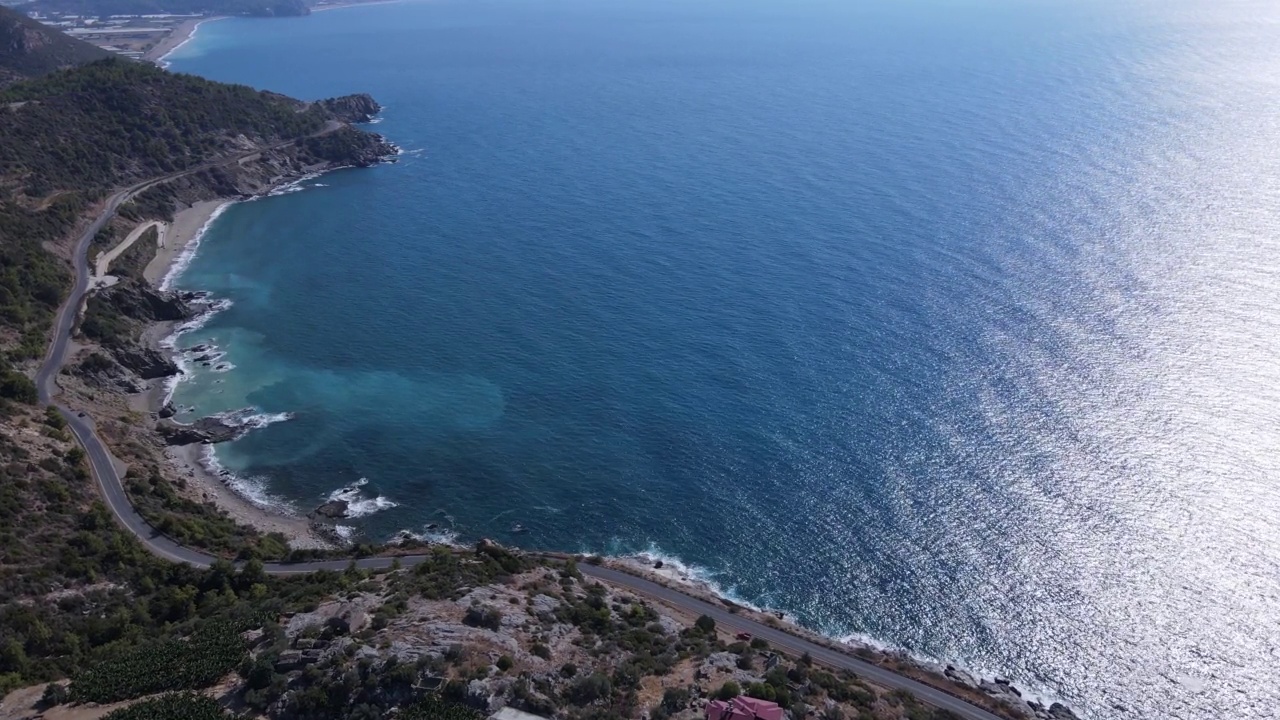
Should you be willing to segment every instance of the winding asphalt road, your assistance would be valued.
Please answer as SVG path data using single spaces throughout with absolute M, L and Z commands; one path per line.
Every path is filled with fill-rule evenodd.
M 850 656 L 731 612 L 724 607 L 695 598 L 663 585 L 606 567 L 581 563 L 578 568 L 583 574 L 668 603 L 689 612 L 712 616 L 719 626 L 767 640 L 772 646 L 798 654 L 809 653 L 815 660 L 827 666 L 849 670 L 881 686 L 908 691 L 927 704 L 944 709 L 966 720 L 1003 720 L 998 716 L 943 691 L 855 657 Z M 149 525 L 129 501 L 109 451 L 97 435 L 91 419 L 53 403 L 86 452 L 92 473 L 103 499 L 119 522 L 137 537 L 150 552 L 165 559 L 203 568 L 212 564 L 216 558 L 191 548 L 182 546 Z M 110 196 L 102 214 L 88 227 L 76 245 L 73 259 L 76 275 L 74 289 L 58 313 L 51 347 L 36 377 L 41 404 L 51 404 L 55 388 L 54 380 L 61 368 L 72 329 L 90 279 L 86 251 L 93 238 L 125 201 L 152 186 L 223 163 L 216 163 L 133 185 Z M 294 563 L 266 563 L 265 572 L 278 575 L 304 574 L 320 570 L 344 571 L 351 560 L 323 560 Z M 354 560 L 358 569 L 387 570 L 398 560 L 402 567 L 410 567 L 426 560 L 426 556 L 368 557 Z

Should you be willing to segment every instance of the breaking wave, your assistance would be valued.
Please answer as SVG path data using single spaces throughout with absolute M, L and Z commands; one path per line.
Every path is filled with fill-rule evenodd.
M 350 518 L 363 517 L 376 513 L 380 511 L 397 507 L 397 503 L 384 496 L 368 497 L 364 495 L 361 489 L 368 484 L 367 478 L 362 478 L 350 485 L 334 491 L 328 496 L 328 501 L 345 501 L 347 505 L 346 516 Z

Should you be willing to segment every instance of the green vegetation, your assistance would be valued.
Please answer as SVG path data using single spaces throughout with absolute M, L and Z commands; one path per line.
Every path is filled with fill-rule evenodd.
M 72 281 L 70 269 L 41 246 L 43 242 L 63 237 L 70 232 L 84 207 L 84 201 L 79 195 L 72 194 L 56 197 L 40 212 L 0 199 L 0 328 L 12 329 L 20 338 L 18 346 L 9 350 L 8 357 L 13 360 L 37 359 L 43 356 L 47 343 L 46 332 Z
M 305 137 L 324 128 L 329 113 L 317 105 L 308 106 L 285 97 L 241 86 L 218 83 L 193 76 L 170 73 L 148 64 L 109 59 L 71 70 L 60 71 L 0 91 L 0 103 L 25 103 L 0 113 L 0 182 L 30 198 L 42 198 L 57 191 L 78 191 L 95 198 L 109 188 L 194 167 L 235 150 L 231 140 L 240 134 L 266 145 Z
M 247 650 L 238 628 L 225 621 L 208 622 L 187 639 L 169 638 L 136 646 L 116 657 L 101 663 L 75 676 L 70 687 L 71 699 L 82 702 L 112 702 L 170 690 L 200 689 L 212 685 L 240 663 Z
M 201 683 L 238 663 L 245 646 L 228 630 L 250 627 L 325 598 L 356 581 L 341 574 L 323 572 L 282 580 L 264 575 L 261 564 L 251 561 L 238 571 L 225 562 L 205 571 L 157 560 L 115 523 L 108 510 L 97 501 L 82 456 L 64 439 L 42 448 L 20 446 L 0 431 L 0 695 L 20 686 L 67 677 L 75 678 L 70 690 L 75 697 L 107 698 Z M 10 425 L 38 426 L 40 421 L 28 411 L 12 419 Z
M 38 399 L 37 389 L 32 381 L 25 375 L 12 368 L 4 357 L 0 354 L 0 403 L 11 400 L 31 405 L 35 404 Z
M 38 76 L 58 69 L 75 66 L 111 56 L 108 52 L 82 41 L 72 38 L 57 30 L 43 25 L 8 7 L 0 6 L 0 87 L 23 78 Z
M 433 696 L 411 706 L 396 717 L 400 720 L 482 720 L 484 715 L 472 709 L 457 703 L 450 703 Z
M 171 693 L 137 703 L 129 707 L 116 710 L 104 716 L 103 720 L 229 720 L 232 716 L 225 711 L 212 698 L 189 692 Z
M 715 698 L 722 700 L 728 700 L 738 696 L 742 693 L 740 686 L 735 681 L 729 680 L 720 687 L 715 694 Z
M 141 515 L 154 527 L 181 544 L 206 550 L 216 555 L 245 559 L 254 557 L 265 560 L 282 560 L 289 554 L 288 540 L 278 533 L 262 534 L 240 525 L 210 504 L 200 504 L 180 496 L 171 482 L 161 476 L 155 468 L 148 470 L 130 470 L 125 478 L 126 491 Z
M 308 5 L 302 0 L 36 0 L 20 7 L 25 10 L 38 10 L 43 13 L 56 12 L 101 17 L 113 15 L 184 14 L 261 16 L 290 16 L 305 15 L 310 12 Z

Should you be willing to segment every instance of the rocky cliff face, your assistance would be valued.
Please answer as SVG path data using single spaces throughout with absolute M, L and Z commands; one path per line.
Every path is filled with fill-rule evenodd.
M 336 119 L 349 123 L 368 123 L 382 108 L 370 95 L 361 93 L 320 101 L 320 105 L 327 109 Z

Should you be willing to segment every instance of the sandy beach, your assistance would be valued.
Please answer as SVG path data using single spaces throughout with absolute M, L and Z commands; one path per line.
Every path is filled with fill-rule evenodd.
M 291 517 L 267 510 L 254 504 L 227 486 L 222 477 L 206 469 L 201 459 L 206 445 L 171 446 L 164 452 L 196 498 L 212 502 L 239 523 L 266 533 L 279 532 L 287 538 L 291 547 L 298 549 L 330 548 L 334 545 L 321 537 L 306 518 Z M 228 199 L 201 202 L 177 213 L 164 238 L 164 244 L 144 271 L 146 280 L 158 288 L 172 267 L 220 209 L 229 204 Z M 148 392 L 135 398 L 135 410 L 152 413 L 158 412 L 166 399 L 166 387 L 158 383 Z M 158 323 L 147 329 L 143 339 L 146 344 L 167 353 L 171 352 L 160 345 L 174 330 L 174 323 Z
M 202 23 L 223 18 L 220 16 L 204 18 L 199 18 L 186 21 L 177 26 L 168 34 L 143 54 L 143 59 L 161 63 L 164 57 L 192 38 L 198 28 Z

